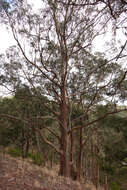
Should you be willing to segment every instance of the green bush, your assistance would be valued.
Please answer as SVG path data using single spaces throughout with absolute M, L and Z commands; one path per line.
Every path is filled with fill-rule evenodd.
M 41 164 L 42 166 L 43 160 L 42 155 L 39 153 L 34 154 L 30 153 L 29 152 L 28 157 L 32 159 L 33 163 L 40 166 Z
M 8 154 L 14 157 L 20 157 L 21 155 L 21 151 L 17 148 L 12 148 L 12 147 L 8 149 Z
M 32 159 L 33 160 L 35 155 L 34 154 L 29 152 L 28 154 L 28 158 Z
M 117 183 L 113 182 L 111 185 L 111 190 L 120 190 L 120 189 Z

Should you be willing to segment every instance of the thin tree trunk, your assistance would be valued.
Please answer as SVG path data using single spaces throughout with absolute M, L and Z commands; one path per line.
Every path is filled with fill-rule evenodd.
M 73 131 L 71 131 L 70 136 L 70 174 L 72 179 L 75 180 L 77 179 L 77 173 L 76 169 L 74 165 L 74 160 L 73 156 L 74 152 L 74 142 Z M 72 123 L 71 125 L 71 130 L 72 128 Z
M 52 170 L 53 164 L 53 152 L 51 152 L 50 165 Z
M 26 143 L 25 152 L 25 158 L 27 158 L 29 150 L 30 143 L 29 142 L 29 137 L 26 138 L 28 138 Z
M 71 145 L 70 150 L 70 161 L 73 165 L 73 153 L 74 149 L 73 136 L 73 132 L 71 132 L 70 137 L 71 143 L 70 147 Z M 71 130 L 72 128 L 72 123 L 71 125 Z
M 78 181 L 80 181 L 81 173 L 82 159 L 82 147 L 83 149 L 82 142 L 82 128 L 80 129 L 80 133 L 79 146 L 79 151 L 78 160 L 77 167 L 78 165 L 77 170 L 77 177 Z
M 106 174 L 105 177 L 105 188 L 103 189 L 108 190 L 108 178 Z
M 99 163 L 97 166 L 97 188 L 100 187 L 100 172 Z
M 21 149 L 22 158 L 25 158 L 24 146 L 25 146 L 24 140 L 25 138 L 24 129 L 22 129 L 22 136 Z
M 94 155 L 95 157 L 94 153 L 95 155 L 94 150 L 94 145 L 92 139 L 91 140 L 91 178 L 94 185 L 96 186 L 96 168 L 95 163 L 96 165 L 95 160 L 95 158 Z

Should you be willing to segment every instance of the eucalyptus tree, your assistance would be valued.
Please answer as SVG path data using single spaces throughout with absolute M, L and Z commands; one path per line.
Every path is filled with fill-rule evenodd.
M 50 104 L 45 102 L 42 98 L 41 103 L 52 113 L 52 119 L 55 119 L 59 128 L 59 138 L 52 130 L 52 134 L 59 139 L 59 147 L 58 147 L 48 140 L 46 138 L 44 130 L 40 133 L 44 141 L 47 143 L 59 153 L 60 157 L 60 174 L 66 176 L 70 176 L 70 169 L 71 165 L 70 160 L 71 138 L 70 137 L 74 130 L 78 130 L 91 124 L 97 121 L 93 115 L 94 115 L 95 108 L 98 103 L 104 101 L 109 96 L 111 96 L 113 101 L 117 99 L 116 95 L 122 93 L 119 87 L 125 78 L 123 76 L 123 72 L 119 65 L 109 62 L 103 58 L 94 56 L 90 53 L 92 42 L 95 37 L 104 32 L 104 28 L 100 26 L 104 17 L 105 18 L 104 12 L 107 6 L 100 10 L 99 10 L 98 6 L 91 6 L 89 3 L 84 6 L 75 6 L 75 3 L 82 3 L 82 0 L 68 0 L 64 1 L 44 0 L 42 2 L 42 6 L 38 12 L 34 12 L 29 4 L 25 1 L 15 1 L 13 5 L 7 9 L 3 8 L 3 21 L 10 26 L 14 38 L 17 43 L 17 47 L 12 47 L 6 52 L 7 57 L 2 56 L 1 61 L 4 71 L 6 67 L 5 76 L 1 73 L 1 84 L 11 84 L 11 90 L 13 90 L 22 82 L 29 84 L 29 86 L 33 88 L 38 96 L 42 95 L 47 96 L 50 101 Z M 73 119 L 72 114 L 72 104 L 75 103 L 82 106 L 82 112 L 83 114 Z M 93 120 L 86 123 L 86 121 L 80 126 L 75 126 L 76 121 L 91 113 L 92 111 L 91 120 Z M 39 92 L 36 90 L 37 86 L 40 90 Z M 112 110 L 113 114 L 117 110 Z

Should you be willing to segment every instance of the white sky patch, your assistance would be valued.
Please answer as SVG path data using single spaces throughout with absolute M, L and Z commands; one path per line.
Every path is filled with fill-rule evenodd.
M 35 0 L 37 1 L 33 0 L 27 0 L 28 3 L 32 5 L 33 10 L 37 11 L 36 10 L 40 8 L 41 8 L 43 3 L 42 0 Z
M 103 35 L 102 35 L 95 38 L 93 42 L 93 51 L 96 52 L 105 52 L 104 47 L 106 42 L 107 43 L 111 41 L 111 35 L 109 34 L 107 34 L 105 38 Z
M 5 26 L 1 25 L 0 28 L 0 53 L 4 53 L 9 46 L 16 44 L 14 39 L 10 31 L 7 30 Z
M 6 25 L 5 27 L 2 23 L 0 26 L 0 54 L 3 53 L 5 53 L 6 49 L 13 45 L 16 45 L 16 43 L 10 30 L 9 32 L 6 27 Z M 32 5 L 33 10 L 35 11 L 40 8 L 42 7 L 42 1 L 40 0 L 35 0 L 37 1 L 33 0 L 27 0 L 28 3 Z

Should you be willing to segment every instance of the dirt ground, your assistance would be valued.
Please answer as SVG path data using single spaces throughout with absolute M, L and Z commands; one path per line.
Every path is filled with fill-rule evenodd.
M 62 177 L 58 177 L 55 172 L 49 170 L 45 168 L 41 168 L 25 160 L 10 157 L 9 155 L 1 154 L 0 155 L 0 190 L 89 190 L 91 189 L 81 187 L 78 183 L 74 182 L 69 179 L 66 179 Z

